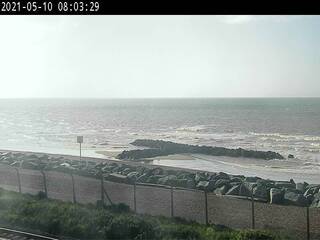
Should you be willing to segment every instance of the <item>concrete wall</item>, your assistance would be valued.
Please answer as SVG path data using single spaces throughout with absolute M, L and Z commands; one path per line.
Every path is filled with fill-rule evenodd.
M 242 199 L 238 199 L 230 197 L 222 196 L 218 196 L 211 193 L 207 193 L 208 211 L 208 219 L 209 223 L 224 225 L 233 228 L 252 228 L 252 214 L 251 201 Z
M 46 176 L 47 189 L 48 193 L 48 197 L 53 199 L 57 199 L 65 201 L 73 201 L 73 191 L 72 180 L 71 175 L 58 172 L 53 172 L 47 171 L 49 172 L 45 172 Z
M 22 193 L 28 193 L 36 195 L 40 190 L 41 191 L 45 192 L 44 182 L 44 178 L 40 171 L 35 170 L 23 169 L 19 169 L 20 179 L 21 183 L 21 187 Z
M 319 240 L 320 238 L 320 209 L 316 208 L 311 208 L 309 209 L 309 213 L 310 231 L 310 239 Z
M 307 239 L 307 212 L 306 208 L 297 207 L 291 206 L 283 206 L 271 204 L 263 203 L 255 203 L 255 221 L 257 229 L 268 229 L 281 232 L 290 234 L 298 239 Z
M 136 209 L 137 213 L 155 215 L 171 217 L 171 190 L 170 188 L 166 188 L 150 186 L 136 185 Z
M 198 222 L 201 223 L 205 223 L 205 196 L 204 192 L 198 191 L 194 191 L 178 189 L 174 189 L 173 192 L 173 201 L 174 211 L 173 215 L 176 217 L 181 217 L 189 220 L 193 220 Z
M 0 168 L 0 184 L 2 188 L 7 190 L 14 191 L 19 191 L 18 182 L 17 173 L 15 169 L 6 165 L 2 165 L 1 163 Z
M 133 211 L 134 209 L 134 187 L 135 186 L 126 184 L 104 181 L 104 187 L 105 191 L 108 195 L 113 203 L 124 203 L 129 206 Z M 106 196 L 105 199 L 106 203 L 108 203 L 108 200 Z
M 74 175 L 76 201 L 79 203 L 92 203 L 96 204 L 97 200 L 101 200 L 101 182 L 100 180 L 91 178 Z

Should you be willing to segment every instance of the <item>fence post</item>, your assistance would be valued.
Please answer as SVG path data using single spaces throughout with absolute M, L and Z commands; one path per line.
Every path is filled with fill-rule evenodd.
M 48 197 L 47 189 L 46 176 L 44 171 L 42 169 L 41 172 L 42 176 L 43 174 L 43 179 L 44 189 L 46 197 Z
M 205 220 L 207 226 L 209 224 L 208 219 L 208 204 L 207 195 L 207 191 L 206 190 L 204 191 L 205 195 Z
M 174 215 L 174 209 L 173 194 L 173 187 L 171 184 L 171 216 L 173 219 Z
M 307 240 L 310 240 L 310 226 L 309 211 L 309 207 L 306 208 L 307 212 Z
M 136 207 L 136 182 L 134 182 L 134 210 L 135 214 L 137 210 Z
M 104 178 L 102 172 L 101 173 L 101 200 L 104 207 L 105 200 L 103 199 L 105 199 L 104 196 Z
M 251 190 L 251 208 L 252 212 L 251 210 L 252 225 L 252 229 L 255 229 L 255 217 L 254 204 L 253 191 L 253 187 Z
M 75 183 L 73 174 L 71 173 L 72 184 L 73 198 L 73 203 L 76 203 L 76 198 L 75 187 Z
M 21 182 L 19 170 L 20 169 L 16 168 L 15 169 L 17 173 L 17 175 L 18 185 L 19 193 L 22 193 L 21 186 Z

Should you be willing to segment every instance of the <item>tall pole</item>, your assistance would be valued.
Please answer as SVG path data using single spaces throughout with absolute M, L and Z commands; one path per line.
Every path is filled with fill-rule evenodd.
M 81 150 L 81 142 L 79 143 L 80 145 L 80 163 L 82 161 Z
M 77 143 L 81 144 L 80 145 L 80 165 L 82 161 L 82 155 L 81 157 L 82 153 L 81 145 L 83 142 L 83 136 L 77 136 Z M 87 166 L 87 163 L 86 164 Z

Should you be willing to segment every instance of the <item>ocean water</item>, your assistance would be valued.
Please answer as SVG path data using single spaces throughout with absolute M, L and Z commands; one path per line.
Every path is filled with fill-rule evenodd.
M 195 144 L 236 148 L 239 147 L 256 150 L 269 150 L 276 151 L 286 156 L 290 153 L 296 156 L 297 163 L 294 167 L 303 169 L 320 170 L 320 98 L 291 98 L 251 99 L 107 99 L 98 99 L 94 100 L 84 99 L 79 100 L 61 99 L 16 99 L 12 100 L 6 99 L 0 100 L 0 149 L 29 150 L 56 153 L 78 154 L 77 135 L 84 135 L 83 155 L 94 156 L 102 156 L 95 151 L 117 151 L 135 148 L 128 143 L 139 138 L 147 138 L 169 140 L 177 142 Z

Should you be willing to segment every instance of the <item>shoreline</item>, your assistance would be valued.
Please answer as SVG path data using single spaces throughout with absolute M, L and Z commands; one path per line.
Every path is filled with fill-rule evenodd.
M 320 184 L 313 184 L 303 181 L 285 180 L 265 178 L 258 177 L 257 174 L 242 174 L 238 171 L 234 174 L 225 171 L 206 171 L 169 166 L 163 166 L 148 162 L 134 162 L 131 160 L 124 161 L 104 158 L 83 157 L 80 162 L 79 156 L 66 155 L 62 154 L 49 154 L 37 152 L 9 151 L 2 151 L 0 155 L 0 163 L 15 169 L 19 172 L 19 169 L 27 169 L 39 171 L 54 171 L 72 174 L 99 179 L 104 179 L 111 182 L 130 184 L 151 184 L 155 185 L 186 189 L 199 190 L 217 195 L 224 195 L 240 197 L 254 197 L 255 201 L 269 202 L 273 204 L 320 207 L 320 196 L 318 193 L 320 189 Z
M 239 158 L 232 158 L 220 157 L 220 159 L 217 157 L 208 156 L 200 154 L 179 154 L 157 157 L 150 159 L 145 159 L 140 161 L 124 160 L 117 159 L 112 156 L 107 156 L 104 151 L 99 151 L 100 157 L 82 156 L 82 161 L 88 160 L 98 163 L 108 162 L 110 163 L 125 164 L 133 166 L 141 166 L 149 168 L 153 168 L 160 167 L 166 170 L 189 171 L 187 172 L 195 173 L 201 171 L 211 173 L 224 172 L 228 174 L 237 175 L 243 175 L 247 177 L 258 177 L 275 181 L 288 181 L 292 179 L 297 182 L 307 182 L 310 184 L 320 184 L 320 175 L 317 171 L 304 173 L 297 170 L 299 169 L 290 169 L 266 167 L 249 164 L 243 164 L 243 159 Z M 71 160 L 80 161 L 79 156 L 71 154 L 59 153 L 51 153 L 39 151 L 12 150 L 8 149 L 0 149 L 0 152 L 8 152 L 25 154 L 46 155 L 57 158 L 62 157 Z M 254 161 L 254 159 L 249 159 L 250 161 Z M 112 155 L 116 154 L 114 151 Z

